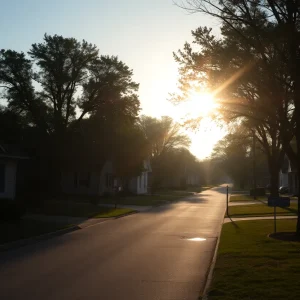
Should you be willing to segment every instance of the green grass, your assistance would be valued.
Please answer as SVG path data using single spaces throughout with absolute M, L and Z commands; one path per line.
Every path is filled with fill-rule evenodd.
M 247 201 L 260 201 L 264 200 L 267 201 L 267 197 L 265 196 L 261 197 L 257 197 L 257 199 L 255 200 L 253 198 L 253 196 L 251 196 L 244 194 L 233 194 L 231 195 L 230 196 L 230 197 L 229 201 L 232 202 L 240 202 L 238 201 L 242 202 Z
M 134 212 L 134 210 L 126 208 L 116 208 L 118 209 L 110 208 L 112 209 L 108 209 L 98 214 L 94 215 L 93 214 L 93 218 L 102 218 L 117 217 L 126 214 Z
M 210 289 L 209 300 L 243 300 L 256 299 L 254 300 L 298 299 L 300 292 L 300 243 L 279 241 L 268 238 L 267 235 L 273 232 L 273 220 L 260 220 L 258 221 L 241 221 L 234 224 L 228 223 L 223 226 L 216 264 L 214 271 L 212 285 Z M 277 227 L 279 231 L 295 231 L 296 225 L 296 220 L 278 220 Z
M 229 213 L 230 217 L 245 217 L 264 216 L 272 216 L 274 213 L 274 209 L 273 207 L 269 207 L 265 204 L 253 204 L 251 205 L 230 206 L 229 209 Z M 290 207 L 285 208 L 281 208 L 277 207 L 276 210 L 277 215 L 296 215 L 297 213 L 297 203 L 291 203 Z
M 95 205 L 88 203 L 79 203 L 67 201 L 47 201 L 42 208 L 33 212 L 40 213 L 47 215 L 68 216 L 74 217 L 95 218 L 115 217 L 122 215 L 126 213 L 133 212 L 133 210 L 129 209 L 118 208 L 116 209 L 108 207 L 103 207 Z
M 143 196 L 122 197 L 120 197 L 116 202 L 120 205 L 129 205 L 146 206 L 150 206 L 159 205 L 164 203 L 167 201 L 172 201 L 177 200 L 183 197 L 184 196 L 178 195 L 179 196 L 169 195 L 141 195 Z M 112 197 L 107 197 L 109 198 L 100 198 L 100 205 L 103 204 L 114 204 L 116 200 Z
M 165 191 L 163 192 L 159 192 L 159 194 L 155 195 L 142 195 L 126 197 L 120 197 L 117 201 L 118 204 L 123 205 L 127 205 L 148 206 L 153 206 L 157 205 L 164 204 L 167 202 L 177 201 L 178 200 L 185 197 L 191 196 L 194 194 L 191 192 L 175 191 L 167 192 L 169 191 Z M 109 198 L 100 198 L 100 204 L 114 204 L 115 202 L 115 198 L 111 197 L 107 197 Z
M 9 222 L 0 223 L 0 244 L 10 242 L 21 239 L 29 238 L 31 237 L 40 235 L 59 230 L 67 227 L 69 227 L 65 225 L 39 221 L 25 219 L 27 220 L 20 220 L 15 222 L 7 223 Z
M 256 201 L 267 201 L 267 199 L 268 195 L 259 197 L 258 196 L 256 200 L 252 198 L 254 197 L 246 194 L 231 194 L 229 200 L 231 202 L 239 202 Z M 290 197 L 290 200 L 297 200 L 297 197 Z M 287 195 L 281 195 L 284 197 L 289 196 Z

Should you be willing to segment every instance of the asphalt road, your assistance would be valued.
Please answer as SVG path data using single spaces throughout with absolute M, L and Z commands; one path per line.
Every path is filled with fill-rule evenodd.
M 218 187 L 174 204 L 158 207 L 149 211 L 106 222 L 16 250 L 0 253 L 0 299 L 7 300 L 13 299 L 62 300 L 92 299 L 125 300 L 196 300 L 203 290 L 207 274 L 220 230 L 225 208 L 225 187 Z M 192 241 L 187 238 L 198 238 L 206 239 L 201 241 Z

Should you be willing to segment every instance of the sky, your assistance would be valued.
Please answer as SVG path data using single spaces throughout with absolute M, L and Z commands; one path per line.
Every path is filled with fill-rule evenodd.
M 176 87 L 178 76 L 178 67 L 173 58 L 173 52 L 181 49 L 186 41 L 192 42 L 191 30 L 194 30 L 200 26 L 208 26 L 218 30 L 218 24 L 209 17 L 198 14 L 189 14 L 173 4 L 173 0 L 50 0 L 0 0 L 0 49 L 11 49 L 24 52 L 28 51 L 33 43 L 42 42 L 44 34 L 57 34 L 66 37 L 74 37 L 79 40 L 83 39 L 98 46 L 102 55 L 116 55 L 132 69 L 134 74 L 134 80 L 140 84 L 139 93 L 142 109 L 141 113 L 156 117 L 167 115 L 178 119 L 178 109 L 168 102 L 169 93 L 176 91 Z M 187 131 L 192 140 L 190 151 L 201 160 L 209 155 L 214 144 L 225 134 L 224 130 L 217 127 L 209 121 L 204 121 L 197 132 Z

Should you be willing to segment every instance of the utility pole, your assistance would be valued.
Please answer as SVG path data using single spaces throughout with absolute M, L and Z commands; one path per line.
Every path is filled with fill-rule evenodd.
M 253 157 L 253 199 L 256 200 L 256 141 L 255 130 L 252 130 L 253 138 L 252 155 L 253 155 L 252 159 Z
M 229 216 L 229 202 L 228 204 L 229 200 L 229 188 L 227 184 L 226 191 L 226 214 L 228 218 Z

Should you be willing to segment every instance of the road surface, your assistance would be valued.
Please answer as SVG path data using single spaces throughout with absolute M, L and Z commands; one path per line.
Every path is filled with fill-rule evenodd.
M 225 187 L 219 187 L 207 191 L 174 204 L 158 207 L 149 211 L 106 222 L 45 241 L 7 252 L 0 253 L 0 299 L 7 300 L 15 299 L 46 300 L 77 300 L 82 299 L 127 300 L 196 300 L 203 290 L 207 274 L 220 230 L 225 208 Z M 200 241 L 188 240 L 192 238 L 206 239 Z

